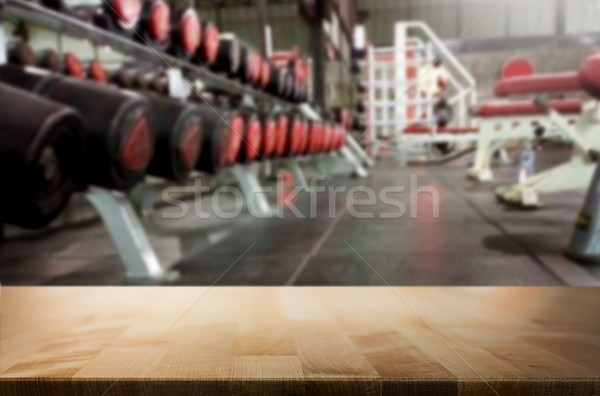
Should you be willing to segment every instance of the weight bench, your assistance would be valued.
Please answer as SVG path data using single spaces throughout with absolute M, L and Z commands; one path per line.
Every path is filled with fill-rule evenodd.
M 491 158 L 499 143 L 510 140 L 519 139 L 524 139 L 528 140 L 536 138 L 536 131 L 541 129 L 546 131 L 545 136 L 554 136 L 561 125 L 574 123 L 582 108 L 582 104 L 575 99 L 541 100 L 543 95 L 560 93 L 581 91 L 581 87 L 576 73 L 533 74 L 533 68 L 529 67 L 501 78 L 494 88 L 494 94 L 499 97 L 504 97 L 514 95 L 538 95 L 538 98 L 513 100 L 497 99 L 481 104 L 473 110 L 474 116 L 479 119 L 480 130 L 474 164 L 467 174 L 468 177 L 479 182 L 488 182 L 493 180 L 493 174 L 491 170 Z M 559 135 L 571 135 L 567 132 L 560 131 Z
M 555 131 L 565 125 L 569 128 L 575 123 L 582 110 L 583 104 L 577 99 L 562 99 L 560 100 L 551 100 L 544 104 L 538 103 L 534 100 L 519 100 L 515 101 L 497 100 L 484 103 L 475 109 L 473 113 L 479 120 L 479 132 L 475 157 L 473 166 L 468 172 L 468 177 L 479 182 L 488 182 L 493 180 L 493 174 L 491 168 L 492 155 L 498 142 L 518 139 L 525 140 L 532 140 L 537 137 L 536 132 L 540 127 L 547 132 L 543 135 L 548 136 L 556 135 Z
M 597 101 L 593 100 L 582 103 L 575 99 L 548 100 L 544 102 L 543 96 L 539 96 L 532 102 L 509 105 L 483 105 L 477 110 L 481 120 L 480 144 L 473 169 L 469 175 L 480 180 L 491 180 L 490 159 L 490 142 L 500 134 L 500 139 L 533 138 L 534 132 L 531 122 L 536 121 L 536 125 L 554 128 L 561 134 L 569 138 L 574 143 L 574 151 L 570 160 L 549 170 L 536 174 L 523 183 L 508 187 L 499 188 L 495 195 L 504 203 L 527 207 L 539 207 L 538 194 L 581 189 L 585 189 L 590 182 L 598 156 L 597 148 L 600 147 L 600 127 Z M 513 77 L 497 84 L 495 91 L 499 95 L 522 94 L 544 94 L 552 92 L 584 91 L 597 99 L 600 95 L 600 78 L 597 71 L 600 64 L 600 57 L 595 55 L 586 59 L 579 71 L 564 73 Z M 520 122 L 516 129 L 506 131 L 493 129 L 498 126 L 499 122 L 504 127 L 510 122 Z

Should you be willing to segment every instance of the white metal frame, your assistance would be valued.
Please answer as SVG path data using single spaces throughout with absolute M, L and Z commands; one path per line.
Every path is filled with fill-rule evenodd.
M 98 188 L 92 188 L 86 193 L 86 197 L 100 215 L 126 270 L 126 277 L 134 279 L 149 279 L 170 281 L 178 278 L 178 273 L 165 269 L 161 263 L 149 240 L 144 227 L 126 195 L 122 193 Z
M 596 153 L 600 144 L 600 116 L 597 101 L 591 101 L 586 103 L 581 114 L 577 119 L 575 125 L 570 124 L 567 117 L 562 116 L 554 111 L 550 111 L 548 118 L 550 123 L 574 143 L 574 152 L 569 160 L 548 170 L 536 174 L 521 183 L 511 186 L 499 188 L 496 192 L 497 197 L 505 203 L 527 207 L 536 207 L 540 205 L 539 195 L 568 191 L 586 189 L 590 184 L 597 164 L 597 160 L 592 153 Z
M 545 128 L 547 137 L 557 136 L 557 129 L 547 115 L 531 115 L 521 116 L 509 116 L 487 117 L 479 119 L 479 132 L 477 136 L 477 145 L 473 165 L 467 173 L 467 177 L 478 182 L 491 182 L 494 178 L 493 172 L 491 168 L 492 162 L 492 158 L 498 146 L 503 144 L 511 140 L 533 140 L 535 137 L 534 128 L 531 124 L 536 123 Z
M 417 73 L 419 65 L 425 60 L 432 65 L 436 51 L 443 59 L 449 73 L 449 83 L 453 94 L 446 99 L 454 109 L 455 117 L 451 125 L 466 126 L 472 125 L 468 109 L 477 102 L 476 83 L 473 77 L 426 23 L 420 21 L 396 22 L 394 33 L 394 46 L 382 48 L 367 47 L 367 61 L 361 63 L 367 88 L 366 99 L 368 130 L 366 138 L 366 148 L 372 156 L 380 156 L 382 148 L 387 145 L 391 152 L 398 152 L 402 155 L 409 155 L 413 152 L 423 152 L 423 150 L 415 150 L 415 146 L 426 146 L 437 142 L 464 141 L 473 142 L 476 138 L 476 132 L 457 137 L 452 134 L 438 133 L 433 115 L 434 98 L 407 97 L 410 90 L 414 89 L 418 80 L 418 73 L 416 79 L 408 79 L 406 70 L 413 68 Z M 424 123 L 431 128 L 431 133 L 416 135 L 403 133 L 406 126 L 415 123 Z M 392 98 L 387 97 L 390 92 L 394 92 Z M 409 52 L 414 55 L 407 58 Z M 426 114 L 424 120 L 421 114 Z M 381 96 L 387 99 L 380 100 Z M 380 136 L 386 137 L 383 141 Z

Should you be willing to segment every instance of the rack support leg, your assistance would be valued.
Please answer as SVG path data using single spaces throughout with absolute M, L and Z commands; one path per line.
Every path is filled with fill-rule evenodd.
M 237 180 L 244 196 L 247 207 L 252 213 L 256 213 L 262 215 L 268 215 L 274 212 L 273 211 L 263 188 L 258 181 L 256 169 L 251 165 L 246 167 L 239 165 L 235 165 L 230 169 Z
M 123 193 L 102 189 L 94 189 L 87 193 L 86 197 L 99 213 L 124 264 L 128 278 L 142 278 L 158 280 L 173 280 L 178 276 L 178 272 L 167 271 L 162 267 L 156 254 L 148 239 L 147 235 L 127 197 Z

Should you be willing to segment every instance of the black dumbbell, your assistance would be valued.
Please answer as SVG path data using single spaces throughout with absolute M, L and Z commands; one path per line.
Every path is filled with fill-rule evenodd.
M 200 21 L 196 12 L 192 7 L 183 7 L 176 11 L 172 18 L 171 42 L 168 51 L 177 56 L 187 59 L 191 58 L 195 54 L 199 47 L 202 39 L 201 34 L 202 34 Z
M 67 78 L 53 74 L 45 74 L 28 72 L 17 66 L 8 65 L 0 68 L 0 81 L 4 82 L 52 100 L 72 107 L 82 114 L 85 130 L 85 163 L 78 175 L 78 188 L 85 188 L 89 183 L 115 189 L 128 189 L 143 179 L 154 149 L 154 135 L 151 129 L 149 106 L 148 101 L 141 96 L 132 92 L 124 92 L 115 87 L 99 85 L 89 81 Z
M 202 150 L 202 154 L 198 162 L 197 169 L 203 171 L 210 173 L 215 173 L 224 168 L 234 165 L 238 160 L 243 141 L 243 134 L 245 127 L 244 119 L 240 111 L 227 109 L 223 107 L 217 107 L 213 104 L 204 103 L 199 105 L 202 111 L 202 115 L 204 134 L 204 142 Z
M 0 175 L 3 185 L 3 192 L 0 196 L 0 222 L 6 222 L 29 228 L 37 228 L 45 226 L 57 216 L 65 206 L 75 188 L 75 171 L 80 169 L 83 152 L 83 125 L 80 115 L 71 108 L 4 84 L 0 84 L 0 103 L 4 113 L 0 120 Z
M 162 97 L 147 91 L 144 95 L 150 101 L 153 114 L 153 128 L 156 133 L 156 144 L 154 154 L 146 173 L 175 181 L 183 181 L 188 177 L 191 171 L 195 169 L 201 154 L 203 135 L 202 111 L 197 105 L 179 100 Z

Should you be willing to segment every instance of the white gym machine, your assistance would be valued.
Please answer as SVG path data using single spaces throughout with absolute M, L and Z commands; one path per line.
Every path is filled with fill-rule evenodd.
M 600 144 L 600 117 L 597 100 L 591 100 L 584 102 L 576 98 L 549 100 L 547 95 L 568 92 L 580 92 L 585 90 L 581 75 L 576 72 L 548 74 L 534 74 L 511 77 L 500 81 L 496 86 L 496 93 L 500 92 L 504 95 L 535 95 L 534 99 L 511 101 L 494 101 L 482 104 L 479 109 L 480 119 L 480 134 L 473 168 L 468 173 L 469 177 L 480 182 L 488 182 L 493 180 L 493 174 L 490 167 L 494 148 L 493 144 L 510 140 L 536 140 L 536 129 L 544 128 L 544 137 L 560 137 L 573 143 L 574 150 L 570 160 L 553 168 L 536 174 L 513 186 L 501 187 L 496 190 L 496 196 L 502 203 L 523 207 L 534 208 L 540 205 L 539 195 L 564 191 L 584 189 L 589 185 L 597 159 L 597 149 Z M 581 70 L 590 62 L 588 57 Z
M 600 145 L 600 114 L 598 110 L 597 102 L 593 101 L 585 105 L 581 114 L 574 125 L 565 122 L 565 118 L 555 112 L 551 112 L 549 119 L 573 142 L 574 150 L 570 159 L 566 162 L 550 169 L 533 175 L 523 182 L 512 186 L 497 188 L 496 195 L 499 200 L 505 203 L 524 207 L 533 208 L 540 206 L 540 194 L 549 194 L 564 191 L 583 190 L 590 184 L 597 161 L 597 149 Z
M 551 108 L 546 109 L 534 105 L 532 100 L 526 102 L 520 101 L 518 105 L 530 108 L 529 114 L 519 112 L 513 113 L 501 110 L 505 108 L 514 107 L 513 103 L 505 101 L 494 103 L 481 104 L 480 109 L 487 108 L 492 109 L 491 114 L 486 114 L 481 110 L 476 110 L 474 117 L 478 117 L 479 131 L 473 165 L 466 174 L 468 178 L 481 183 L 490 182 L 494 180 L 492 165 L 494 154 L 509 141 L 524 140 L 533 141 L 536 137 L 536 130 L 543 130 L 544 138 L 555 137 L 566 137 L 569 133 L 561 131 L 565 123 L 569 128 L 575 122 L 579 123 L 581 108 L 575 106 L 572 111 L 559 113 Z M 560 102 L 556 108 L 560 108 Z
M 375 157 L 389 153 L 397 155 L 403 159 L 409 159 L 416 155 L 431 154 L 432 144 L 440 143 L 473 142 L 477 135 L 476 130 L 467 128 L 472 126 L 469 111 L 470 107 L 476 103 L 476 83 L 472 76 L 426 23 L 418 21 L 396 22 L 394 29 L 394 47 L 379 47 L 367 46 L 367 60 L 361 63 L 363 80 L 367 88 L 365 100 L 368 127 L 365 136 L 367 150 L 371 156 Z M 450 128 L 438 130 L 434 113 L 434 106 L 438 99 L 431 97 L 419 97 L 417 88 L 420 82 L 419 70 L 423 71 L 423 67 L 433 67 L 435 58 L 440 58 L 448 73 L 449 83 L 446 99 L 453 110 L 454 117 L 450 124 Z M 427 127 L 419 133 L 406 133 L 407 127 L 417 124 Z M 456 128 L 460 129 L 458 134 Z

